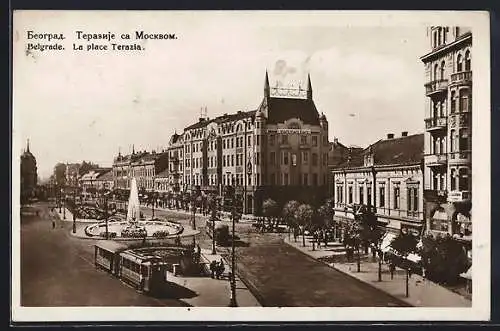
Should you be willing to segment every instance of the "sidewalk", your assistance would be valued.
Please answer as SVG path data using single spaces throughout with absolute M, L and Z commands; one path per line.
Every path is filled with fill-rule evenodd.
M 412 275 L 409 281 L 409 297 L 405 298 L 405 271 L 398 268 L 394 274 L 393 280 L 390 279 L 389 267 L 385 264 L 382 265 L 382 281 L 378 282 L 378 262 L 367 262 L 363 261 L 360 268 L 361 272 L 357 273 L 357 267 L 356 262 L 350 263 L 326 263 L 331 267 L 346 274 L 383 291 L 416 307 L 471 307 L 473 302 L 449 290 L 418 275 Z M 331 251 L 326 250 L 322 247 L 318 250 L 312 251 L 312 244 L 306 239 L 306 247 L 302 247 L 302 238 L 296 242 L 292 239 L 288 241 L 288 237 L 284 237 L 284 242 L 315 259 L 323 258 L 332 255 Z
M 171 272 L 167 276 L 168 281 L 172 282 L 195 293 L 180 299 L 190 305 L 198 307 L 228 307 L 230 298 L 230 284 L 227 275 L 229 264 L 224 260 L 225 266 L 224 279 L 213 279 L 209 276 L 193 277 L 174 276 Z M 238 306 L 243 307 L 257 307 L 261 305 L 241 280 L 239 277 L 236 277 L 236 297 Z M 220 261 L 222 257 L 220 254 L 212 255 L 210 250 L 202 249 L 201 254 L 202 259 L 209 265 L 212 260 Z

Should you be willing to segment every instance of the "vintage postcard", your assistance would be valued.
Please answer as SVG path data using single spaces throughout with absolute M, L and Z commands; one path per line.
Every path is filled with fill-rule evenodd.
M 264 11 L 14 11 L 12 35 L 13 90 L 12 219 L 12 321 L 310 321 L 489 320 L 490 316 L 490 47 L 488 12 Z

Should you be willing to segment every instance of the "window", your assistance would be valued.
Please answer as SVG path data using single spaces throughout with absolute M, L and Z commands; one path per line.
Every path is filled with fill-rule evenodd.
M 456 183 L 457 177 L 456 169 L 451 169 L 450 181 L 451 185 L 451 191 L 455 191 L 457 187 Z
M 434 80 L 438 80 L 438 76 L 439 68 L 438 64 L 436 63 L 434 66 L 433 74 Z
M 318 185 L 318 174 L 314 173 L 313 176 L 313 185 L 316 186 Z
M 300 143 L 303 145 L 307 144 L 307 136 L 303 135 L 301 137 Z
M 456 150 L 456 132 L 455 130 L 451 130 L 450 133 L 450 152 L 455 152 Z
M 292 164 L 294 166 L 298 165 L 297 164 L 297 156 L 294 152 L 291 156 Z
M 305 173 L 303 175 L 303 185 L 307 186 L 308 184 L 308 175 L 309 174 Z
M 465 71 L 469 71 L 471 70 L 471 66 L 470 51 L 467 50 L 465 54 Z
M 286 135 L 281 135 L 282 139 L 282 144 L 288 144 L 288 136 Z
M 460 53 L 457 57 L 457 72 L 461 72 L 463 69 L 463 65 L 462 56 Z
M 231 155 L 231 166 L 234 166 L 234 155 Z
M 312 135 L 312 146 L 314 147 L 318 146 L 318 138 L 315 134 L 313 137 Z
M 451 113 L 455 113 L 456 111 L 456 95 L 455 91 L 452 91 L 451 94 L 451 104 L 450 111 Z
M 317 166 L 318 164 L 318 154 L 316 153 L 312 153 L 312 164 L 313 166 Z
M 231 138 L 230 142 L 231 140 L 231 148 L 234 148 L 234 138 Z
M 256 155 L 256 163 L 255 161 L 256 165 L 260 165 L 260 153 L 257 152 Z
M 269 144 L 270 146 L 274 146 L 275 141 L 275 137 L 274 135 L 270 135 L 269 138 Z
M 468 137 L 467 130 L 465 129 L 460 129 L 459 132 L 459 151 L 465 151 L 469 150 Z
M 247 139 L 247 145 L 250 146 L 251 146 L 251 140 L 252 136 L 248 136 Z
M 270 159 L 269 163 L 272 165 L 275 165 L 275 160 L 276 156 L 275 152 L 270 152 Z
M 367 189 L 367 205 L 371 205 L 372 197 L 372 190 L 371 186 L 368 186 Z
M 380 188 L 379 186 L 379 207 L 385 207 L 385 186 L 381 186 Z
M 256 146 L 259 146 L 260 144 L 260 137 L 258 134 L 256 137 Z
M 271 173 L 270 177 L 271 185 L 275 185 L 276 183 L 275 173 Z
M 360 204 L 364 204 L 364 188 L 365 187 L 361 186 L 359 188 L 359 202 Z
M 283 158 L 282 157 L 283 163 L 284 165 L 288 165 L 288 152 L 284 151 L 286 152 L 282 152 Z
M 241 147 L 239 145 L 239 141 L 240 141 L 238 137 L 236 139 L 236 148 Z
M 459 171 L 459 181 L 458 186 L 459 191 L 467 191 L 469 188 L 469 178 L 468 169 L 464 168 L 460 168 Z
M 288 173 L 284 173 L 284 178 L 283 176 L 284 180 L 284 184 L 283 182 L 284 185 L 288 185 L 289 181 L 288 183 L 289 178 L 288 177 Z
M 418 188 L 416 187 L 409 187 L 407 190 L 407 211 L 412 212 L 418 212 Z
M 223 139 L 223 148 L 226 149 L 226 139 Z
M 400 190 L 399 186 L 395 186 L 397 187 L 394 187 L 394 192 L 393 194 L 394 198 L 393 209 L 399 209 L 400 207 Z
M 309 152 L 307 151 L 303 151 L 302 154 L 302 163 L 305 165 L 309 164 L 308 163 L 308 158 Z
M 459 93 L 460 99 L 459 107 L 459 111 L 464 112 L 468 112 L 469 110 L 469 96 L 466 90 L 462 89 Z
M 348 188 L 348 203 L 351 204 L 352 204 L 353 200 L 353 188 L 354 187 L 350 186 Z

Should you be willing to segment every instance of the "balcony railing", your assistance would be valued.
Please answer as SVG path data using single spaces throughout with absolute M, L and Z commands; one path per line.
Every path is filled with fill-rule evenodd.
M 447 124 L 447 118 L 445 117 L 433 117 L 425 119 L 426 130 L 430 131 L 433 130 L 446 128 Z
M 425 84 L 426 91 L 426 95 L 430 95 L 435 93 L 440 92 L 447 90 L 448 84 L 448 80 L 442 79 L 440 80 L 435 80 Z
M 471 199 L 471 192 L 469 191 L 450 191 L 447 198 L 448 202 L 461 202 L 470 201 Z
M 447 155 L 445 154 L 428 154 L 430 155 L 425 155 L 425 159 L 424 157 L 426 167 L 427 166 L 442 166 L 447 164 Z
M 453 152 L 449 153 L 448 159 L 450 163 L 467 163 L 471 162 L 471 151 L 469 150 L 463 150 L 465 151 L 461 151 Z
M 451 83 L 454 84 L 467 84 L 471 83 L 472 79 L 472 71 L 463 71 L 461 72 L 455 73 L 451 75 Z

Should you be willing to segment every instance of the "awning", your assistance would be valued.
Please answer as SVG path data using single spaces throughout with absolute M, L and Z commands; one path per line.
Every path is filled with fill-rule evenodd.
M 410 261 L 415 263 L 419 263 L 421 261 L 421 257 L 419 255 L 412 253 L 411 253 L 405 258 Z
M 448 221 L 448 217 L 447 213 L 443 211 L 438 210 L 436 211 L 435 211 L 432 217 L 433 219 L 438 220 Z
M 471 280 L 472 278 L 472 265 L 465 273 L 461 273 L 460 276 L 460 277 Z
M 391 243 L 396 236 L 395 234 L 391 233 L 386 233 L 382 241 L 381 247 L 381 251 L 384 252 L 391 250 L 391 246 L 390 248 Z

